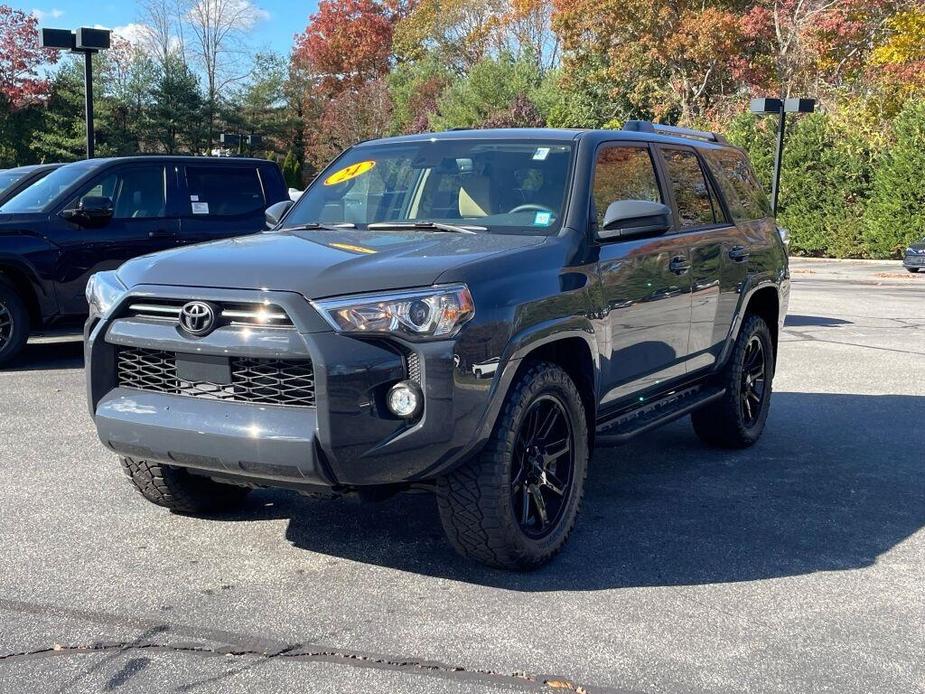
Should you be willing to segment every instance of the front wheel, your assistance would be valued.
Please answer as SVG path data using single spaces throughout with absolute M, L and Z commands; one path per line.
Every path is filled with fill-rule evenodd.
M 916 267 L 907 267 L 908 272 L 913 273 L 918 273 L 920 268 Z
M 28 313 L 24 302 L 13 288 L 0 279 L 0 365 L 14 358 L 24 347 L 28 338 L 30 330 L 30 322 Z
M 774 371 L 774 346 L 768 326 L 762 318 L 756 315 L 750 315 L 745 320 L 728 361 L 720 375 L 720 384 L 726 388 L 723 397 L 692 413 L 692 422 L 696 433 L 706 444 L 727 448 L 745 448 L 754 444 L 762 434 L 769 411 Z
M 121 459 L 123 469 L 138 492 L 149 501 L 177 513 L 189 515 L 233 511 L 242 505 L 250 488 L 217 482 L 209 478 L 191 474 L 185 469 L 145 460 L 140 460 L 126 457 Z
M 537 568 L 547 562 L 563 547 L 577 519 L 588 465 L 588 427 L 581 396 L 569 375 L 553 363 L 537 362 L 524 371 L 513 384 L 493 433 L 483 453 L 438 481 L 437 496 L 441 520 L 449 539 L 459 553 L 494 567 L 521 570 Z

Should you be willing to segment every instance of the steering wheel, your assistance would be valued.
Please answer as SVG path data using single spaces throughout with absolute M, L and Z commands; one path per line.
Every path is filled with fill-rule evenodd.
M 543 205 L 532 203 L 525 204 L 522 204 L 510 210 L 507 214 L 515 214 L 521 212 L 535 211 L 542 212 L 548 212 L 554 217 L 556 216 L 554 210 Z

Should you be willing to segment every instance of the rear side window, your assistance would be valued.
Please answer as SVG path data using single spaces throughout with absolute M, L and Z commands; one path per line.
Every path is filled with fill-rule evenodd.
M 689 150 L 673 149 L 661 149 L 678 211 L 678 224 L 681 228 L 709 225 L 719 222 L 722 216 L 715 204 L 698 158 L 695 153 Z
M 228 167 L 191 166 L 186 168 L 187 185 L 190 197 L 188 212 L 195 216 L 203 215 L 227 217 L 244 215 L 263 211 L 266 204 L 259 176 L 255 167 Z
M 735 149 L 705 150 L 704 155 L 717 180 L 735 221 L 745 221 L 765 218 L 770 215 L 770 206 L 767 196 L 744 154 Z
M 661 196 L 652 160 L 647 148 L 639 147 L 613 146 L 601 150 L 596 161 L 594 177 L 593 199 L 598 227 L 602 226 L 605 213 L 611 203 L 622 200 L 644 200 L 656 202 L 662 202 Z

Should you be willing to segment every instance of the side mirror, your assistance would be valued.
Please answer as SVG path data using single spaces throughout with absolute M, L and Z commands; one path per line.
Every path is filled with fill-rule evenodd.
M 272 205 L 265 210 L 265 218 L 267 226 L 270 229 L 274 228 L 279 222 L 285 214 L 293 205 L 293 201 L 289 200 L 283 200 Z
M 113 200 L 105 196 L 85 196 L 79 202 L 76 208 L 72 210 L 65 210 L 62 214 L 64 218 L 84 226 L 103 226 L 112 219 L 114 212 Z
M 671 228 L 671 210 L 663 204 L 655 202 L 642 200 L 620 200 L 610 204 L 605 213 L 603 225 L 597 232 L 598 239 L 623 239 L 663 233 Z

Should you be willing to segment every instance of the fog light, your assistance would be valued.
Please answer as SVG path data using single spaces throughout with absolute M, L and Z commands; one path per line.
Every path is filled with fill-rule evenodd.
M 410 381 L 404 381 L 394 385 L 389 391 L 387 397 L 387 405 L 389 410 L 395 415 L 404 418 L 409 418 L 414 416 L 420 412 L 423 404 L 423 395 L 418 385 Z

